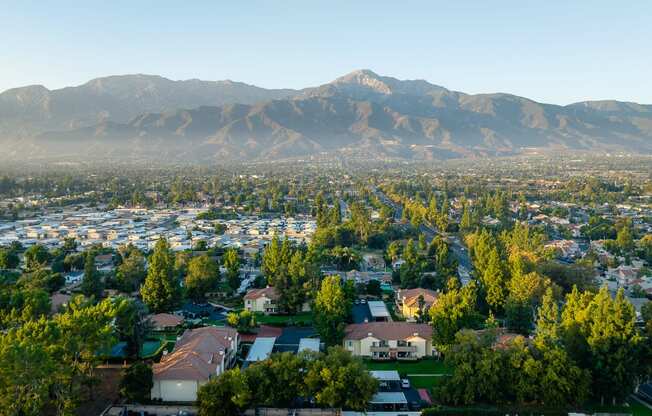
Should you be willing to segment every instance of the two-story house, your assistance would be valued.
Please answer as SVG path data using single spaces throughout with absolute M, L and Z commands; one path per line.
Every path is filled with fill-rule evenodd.
M 254 312 L 261 312 L 265 314 L 274 314 L 282 312 L 279 309 L 277 304 L 279 297 L 278 293 L 274 287 L 268 287 L 260 289 L 252 289 L 248 291 L 244 297 L 244 308 L 249 311 Z M 305 302 L 300 310 L 305 312 L 310 310 L 310 306 L 308 302 Z
M 433 304 L 437 301 L 439 294 L 438 292 L 428 289 L 420 288 L 416 288 L 412 289 L 404 289 L 400 290 L 396 293 L 395 300 L 396 306 L 403 316 L 405 318 L 409 320 L 414 319 L 417 317 L 420 311 L 427 315 L 427 313 Z
M 358 324 L 351 324 L 346 327 L 343 346 L 355 356 L 370 358 L 376 360 L 414 360 L 434 355 L 435 351 L 432 345 L 432 327 L 427 324 L 420 324 L 404 322 L 369 322 Z
M 239 340 L 237 331 L 232 328 L 203 327 L 191 330 L 186 330 L 177 342 L 173 351 L 163 356 L 159 363 L 153 364 L 153 387 L 151 391 L 151 398 L 177 402 L 190 402 L 196 400 L 198 389 L 210 379 L 218 376 L 228 369 L 234 367 Z

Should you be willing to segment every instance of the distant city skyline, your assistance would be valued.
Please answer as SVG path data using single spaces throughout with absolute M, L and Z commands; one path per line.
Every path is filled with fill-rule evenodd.
M 508 1 L 498 3 L 400 2 L 304 2 L 292 0 L 283 2 L 259 1 L 223 4 L 199 1 L 186 6 L 175 2 L 66 2 L 66 6 L 33 2 L 3 4 L 3 24 L 0 28 L 3 46 L 0 70 L 0 91 L 36 83 L 54 89 L 81 84 L 91 79 L 109 75 L 140 73 L 160 75 L 172 79 L 234 80 L 267 88 L 302 88 L 323 84 L 356 69 L 368 68 L 379 74 L 404 79 L 424 79 L 432 83 L 468 93 L 508 92 L 542 102 L 565 105 L 576 101 L 610 99 L 652 104 L 652 81 L 649 75 L 652 64 L 652 24 L 652 2 L 636 1 L 621 5 L 605 1 L 535 3 Z

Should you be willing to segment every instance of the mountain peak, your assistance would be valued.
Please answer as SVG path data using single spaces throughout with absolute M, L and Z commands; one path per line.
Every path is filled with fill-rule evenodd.
M 388 78 L 380 76 L 374 72 L 368 69 L 359 69 L 336 79 L 332 84 L 355 84 L 366 87 L 383 94 L 390 94 L 393 92 L 391 86 L 386 82 Z

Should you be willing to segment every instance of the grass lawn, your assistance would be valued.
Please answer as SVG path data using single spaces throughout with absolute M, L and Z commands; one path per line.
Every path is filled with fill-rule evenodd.
M 502 406 L 480 405 L 461 407 L 455 407 L 441 406 L 441 411 L 437 414 L 456 415 L 493 414 L 497 415 L 512 414 L 529 414 L 552 415 L 565 415 L 569 412 L 579 412 L 591 414 L 599 413 L 604 414 L 630 414 L 634 416 L 652 416 L 652 410 L 635 399 L 630 397 L 625 405 L 618 405 L 614 406 L 610 405 L 605 406 L 595 405 L 588 405 L 581 409 L 570 409 L 549 407 L 529 406 Z
M 633 398 L 629 398 L 627 402 L 629 405 L 628 410 L 632 412 L 634 416 L 652 416 L 652 409 L 646 406 L 639 401 Z
M 622 413 L 631 414 L 635 416 L 652 416 L 652 409 L 646 406 L 639 401 L 632 397 L 627 399 L 627 405 L 623 406 L 613 406 L 609 405 L 603 406 L 598 405 L 590 406 L 589 410 L 593 412 L 610 413 Z
M 429 390 L 427 391 L 432 391 L 432 388 L 438 385 L 444 381 L 445 376 L 411 376 L 407 378 L 409 379 L 412 387 L 417 388 L 424 388 Z
M 177 336 L 176 332 L 151 332 L 141 346 L 139 354 L 141 358 L 151 358 L 161 353 L 164 348 L 170 351 L 173 349 L 176 342 Z
M 256 313 L 256 321 L 258 324 L 271 325 L 281 325 L 285 326 L 298 325 L 312 325 L 312 312 L 301 312 L 294 315 L 267 315 L 260 313 Z
M 365 364 L 369 370 L 396 370 L 403 376 L 410 374 L 450 374 L 450 369 L 441 361 L 430 359 L 424 359 L 419 361 L 365 361 Z

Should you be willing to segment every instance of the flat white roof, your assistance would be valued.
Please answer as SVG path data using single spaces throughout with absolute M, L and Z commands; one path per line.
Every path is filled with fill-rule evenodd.
M 378 392 L 371 399 L 370 403 L 375 404 L 407 404 L 407 400 L 405 397 L 404 393 L 400 392 Z
M 375 378 L 382 381 L 399 381 L 401 380 L 398 371 L 394 370 L 374 370 L 369 373 Z
M 320 350 L 320 339 L 318 338 L 301 338 L 299 342 L 298 352 L 306 351 L 310 351 L 319 352 Z
M 276 339 L 275 337 L 257 337 L 251 347 L 249 351 L 247 356 L 246 361 L 251 362 L 261 361 L 267 359 L 271 355 Z
M 368 301 L 367 303 L 371 314 L 373 318 L 380 317 L 389 317 L 390 315 L 388 310 L 384 302 L 382 301 Z

